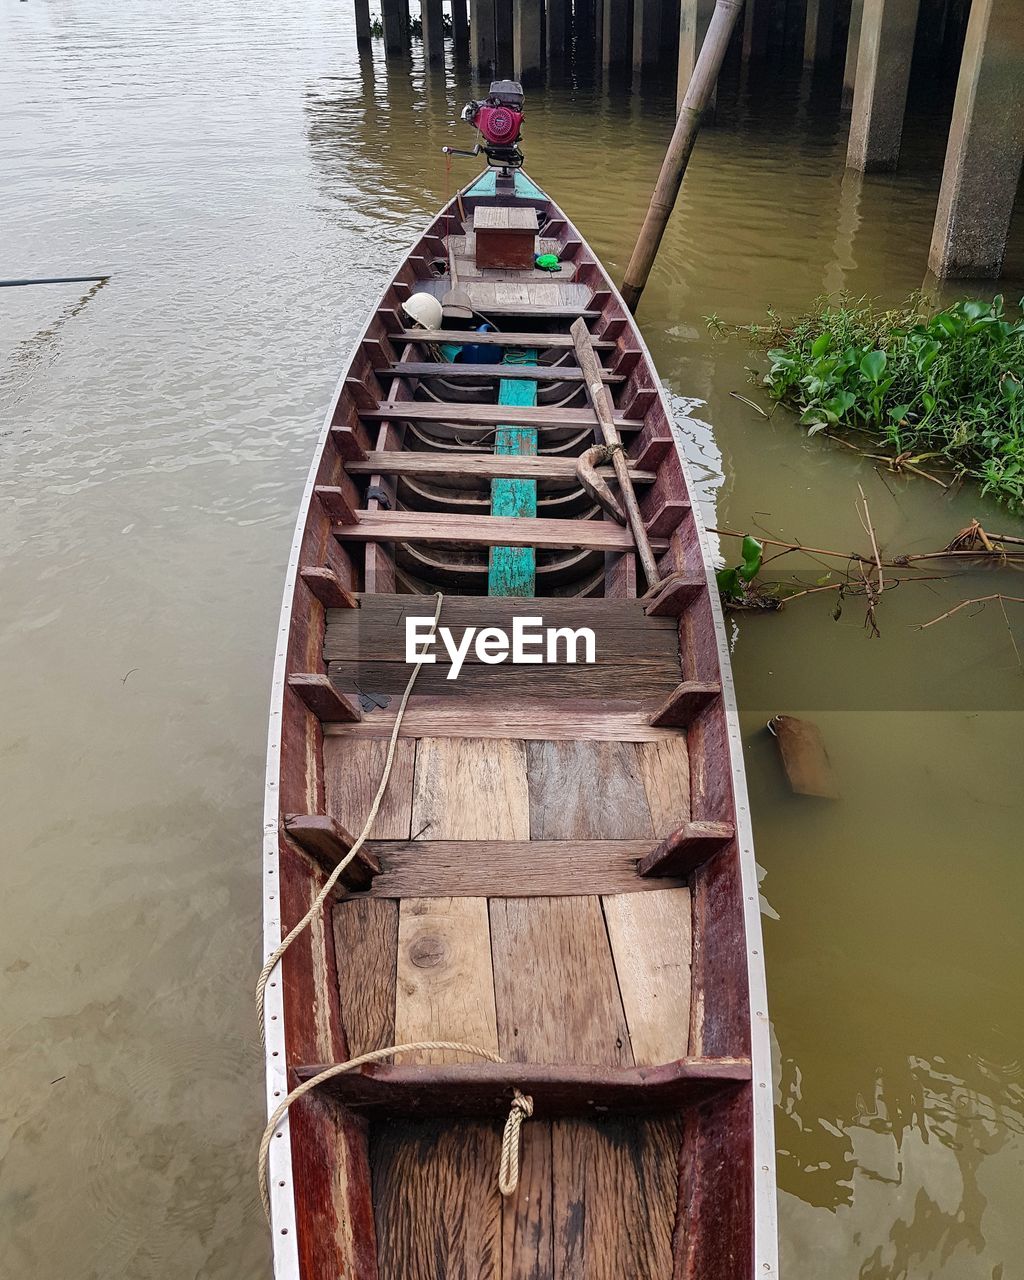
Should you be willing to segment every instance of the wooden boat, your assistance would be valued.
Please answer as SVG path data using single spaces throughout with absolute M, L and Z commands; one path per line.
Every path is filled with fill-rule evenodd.
M 400 1043 L 465 1042 L 502 1060 L 424 1049 L 332 1076 L 303 1097 L 268 1131 L 270 1204 L 277 1280 L 413 1280 L 422 1277 L 768 1280 L 777 1274 L 771 1074 L 757 881 L 727 650 L 706 537 L 658 377 L 635 325 L 599 261 L 560 209 L 524 175 L 486 173 L 444 208 L 410 250 L 359 339 L 327 415 L 304 494 L 288 570 L 273 684 L 263 857 L 266 955 L 307 911 L 367 820 L 410 671 L 401 640 L 406 617 L 432 617 L 441 591 L 441 626 L 512 626 L 514 618 L 539 614 L 549 625 L 595 630 L 594 664 L 490 664 L 473 658 L 453 683 L 443 662 L 423 666 L 399 727 L 389 782 L 368 842 L 271 974 L 265 993 L 267 1105 L 272 1113 L 296 1085 L 350 1059 Z M 580 457 L 600 439 L 601 402 L 623 444 L 631 488 L 656 564 L 654 585 L 644 576 L 640 535 L 581 483 Z M 536 210 L 540 250 L 559 255 L 561 273 L 477 265 L 483 210 Z M 494 330 L 415 328 L 402 310 L 413 292 L 446 293 L 450 249 L 460 284 Z M 519 1186 L 503 1197 L 497 1183 L 503 1124 L 516 1097 L 533 1102 L 522 1127 Z M 440 343 L 487 345 L 489 364 L 444 359 Z M 579 318 L 610 403 L 581 364 Z M 614 493 L 614 457 L 593 472 Z

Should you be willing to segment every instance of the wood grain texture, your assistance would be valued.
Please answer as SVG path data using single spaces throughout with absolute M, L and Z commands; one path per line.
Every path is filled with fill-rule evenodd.
M 497 1052 L 494 982 L 486 900 L 482 898 L 403 899 L 399 914 L 395 1031 L 396 1043 L 442 1040 L 460 1041 Z M 464 1056 L 436 1051 L 405 1055 L 404 1062 L 450 1062 L 463 1060 Z
M 677 686 L 679 674 L 676 658 L 642 658 L 631 664 L 612 655 L 607 663 L 547 663 L 540 665 L 521 665 L 506 661 L 493 665 L 466 660 L 456 679 L 449 679 L 451 667 L 442 648 L 435 663 L 424 665 L 415 685 L 420 697 L 430 696 L 455 700 L 488 698 L 500 707 L 520 698 L 591 701 L 598 702 L 612 683 L 620 696 L 653 701 L 662 700 Z M 378 695 L 390 695 L 397 703 L 408 682 L 411 667 L 401 660 L 379 661 L 370 657 L 364 660 L 329 662 L 330 681 L 340 690 L 361 690 Z M 512 575 L 504 575 L 504 586 L 509 584 Z
M 556 1280 L 665 1280 L 672 1275 L 672 1238 L 676 1220 L 678 1154 L 683 1135 L 683 1120 L 676 1117 L 656 1119 L 561 1120 L 553 1123 L 554 1241 Z
M 653 726 L 650 722 L 655 700 L 602 698 L 588 703 L 564 699 L 531 699 L 507 704 L 488 698 L 423 697 L 412 695 L 400 729 L 400 737 L 425 738 L 437 736 L 555 741 L 662 741 L 678 735 L 674 728 Z M 345 741 L 388 738 L 395 721 L 395 704 L 388 708 L 371 712 L 358 724 L 333 723 L 324 726 L 325 737 L 341 738 Z
M 448 1116 L 423 1120 L 400 1120 L 374 1125 L 370 1147 L 380 1280 L 499 1280 L 501 1263 L 501 1207 L 496 1174 L 500 1151 L 499 1127 L 495 1124 L 453 1123 Z
M 561 898 L 495 898 L 490 901 L 491 938 L 500 1052 L 508 1061 L 629 1065 L 632 1061 L 626 1025 L 598 897 Z
M 359 705 L 333 686 L 327 674 L 315 672 L 294 673 L 288 677 L 288 685 L 322 723 L 341 722 L 355 722 L 361 719 L 361 711 Z
M 532 365 L 527 369 L 519 369 L 499 364 L 420 362 L 409 361 L 374 370 L 381 377 L 433 378 L 440 377 L 452 381 L 463 381 L 480 378 L 505 379 L 525 379 L 548 382 L 583 382 L 583 373 L 580 369 L 569 366 L 546 366 Z M 618 384 L 626 381 L 623 376 L 602 370 L 602 380 L 607 383 Z
M 554 333 L 530 333 L 505 331 L 480 334 L 473 330 L 437 330 L 401 329 L 392 334 L 393 338 L 419 343 L 454 342 L 516 347 L 537 346 L 543 349 L 554 348 L 571 348 L 575 343 L 570 335 Z M 602 352 L 615 349 L 615 343 L 608 340 L 595 340 L 594 347 Z
M 576 482 L 576 458 L 555 455 L 529 456 L 507 455 L 501 456 L 466 453 L 430 453 L 405 450 L 391 454 L 371 453 L 365 461 L 347 464 L 350 474 L 385 474 L 405 476 L 441 476 L 455 480 L 484 480 L 501 477 Z M 630 468 L 635 485 L 653 483 L 655 472 Z M 611 467 L 598 467 L 598 474 L 607 479 L 614 474 Z
M 596 426 L 596 417 L 589 406 L 574 409 L 543 406 L 517 408 L 511 415 L 509 409 L 495 404 L 489 405 L 427 401 L 386 401 L 376 409 L 360 411 L 360 417 L 372 421 L 384 420 L 455 423 L 467 426 L 488 426 L 511 425 L 535 427 L 542 430 L 548 427 L 591 428 Z M 614 419 L 616 427 L 622 432 L 635 432 L 643 427 L 643 420 L 627 418 L 616 412 Z
M 689 888 L 676 888 L 638 898 L 635 894 L 604 896 L 603 906 L 611 950 L 635 1062 L 639 1065 L 658 1065 L 687 1056 L 691 977 L 691 905 Z
M 323 814 L 285 815 L 284 824 L 287 835 L 306 852 L 321 869 L 330 873 L 352 848 L 355 838 L 331 816 Z M 338 882 L 345 889 L 366 889 L 380 869 L 379 864 L 363 845 L 357 852 L 354 858 L 341 873 Z
M 326 609 L 355 608 L 355 599 L 352 593 L 344 586 L 336 573 L 326 566 L 308 566 L 300 569 L 300 578 Z
M 532 1118 L 522 1131 L 519 1184 L 513 1196 L 503 1198 L 501 1223 L 502 1245 L 501 1280 L 550 1280 L 554 1267 L 552 1134 L 550 1121 Z
M 321 1089 L 352 1109 L 417 1116 L 436 1115 L 440 1110 L 451 1115 L 507 1119 L 510 1098 L 515 1088 L 533 1097 L 535 1116 L 624 1114 L 637 1115 L 680 1110 L 749 1083 L 752 1071 L 749 1059 L 686 1059 L 654 1067 L 629 1067 L 476 1061 L 462 1064 L 414 1065 L 369 1064 L 324 1082 Z M 321 1074 L 331 1063 L 298 1064 L 293 1070 L 300 1083 Z
M 406 842 L 369 841 L 364 847 L 369 855 L 381 861 L 382 869 L 366 890 L 369 897 L 502 896 L 513 886 L 517 897 L 646 892 L 663 890 L 670 882 L 663 879 L 641 878 L 637 872 L 638 862 L 656 849 L 655 840 L 599 841 L 437 841 L 424 839 Z
M 653 830 L 656 837 L 662 837 L 688 820 L 690 814 L 689 793 L 689 761 L 686 739 L 683 734 L 677 733 L 661 742 L 635 743 L 640 771 L 651 815 Z
M 362 899 L 348 899 L 336 904 L 333 914 L 333 927 L 342 1019 L 351 1057 L 395 1044 L 395 1008 L 399 910 L 396 902 Z
M 324 773 L 327 809 L 343 826 L 357 834 L 362 830 L 382 775 L 387 753 L 387 743 L 379 738 L 345 739 L 327 735 L 324 741 Z M 410 838 L 415 746 L 410 739 L 399 739 L 388 785 L 370 835 L 372 839 L 401 840 Z
M 684 728 L 700 715 L 703 710 L 720 697 L 721 689 L 719 682 L 683 681 L 678 687 L 655 712 L 653 722 L 658 725 Z
M 643 839 L 654 834 L 634 744 L 627 742 L 531 742 L 527 747 L 529 779 L 531 836 L 536 839 L 574 840 Z
M 676 1266 L 670 1273 L 672 1280 L 731 1280 L 753 1276 L 753 1152 L 752 1085 L 746 1085 L 688 1113 L 680 1163 L 678 1216 L 680 1224 L 675 1243 Z
M 686 876 L 731 843 L 735 837 L 735 829 L 732 823 L 693 821 L 687 822 L 664 838 L 654 851 L 642 859 L 639 868 L 640 875 L 655 877 L 662 875 Z
M 339 524 L 334 527 L 334 534 L 345 542 L 402 541 L 437 543 L 451 542 L 482 546 L 506 545 L 556 549 L 578 547 L 615 551 L 631 550 L 633 546 L 632 534 L 617 524 L 593 520 L 560 519 L 547 517 L 527 520 L 507 517 L 412 511 L 375 512 L 361 511 L 356 524 Z M 654 539 L 651 543 L 655 550 L 665 550 L 667 541 Z
M 663 670 L 671 669 L 679 680 L 678 638 L 673 618 L 647 618 L 638 602 L 625 600 L 527 599 L 504 596 L 470 597 L 447 595 L 444 600 L 439 623 L 458 634 L 466 627 L 498 626 L 510 634 L 516 619 L 542 618 L 543 626 L 576 630 L 587 627 L 594 631 L 594 666 L 656 665 Z M 323 653 L 326 661 L 353 660 L 363 657 L 372 662 L 399 662 L 409 674 L 405 659 L 405 631 L 408 618 L 433 618 L 433 597 L 359 596 L 359 609 L 328 611 Z M 432 647 L 439 666 L 447 670 L 451 660 L 440 640 Z M 481 663 L 472 645 L 466 654 L 465 663 Z M 566 642 L 560 639 L 556 652 L 561 659 L 566 655 Z M 577 657 L 584 657 L 583 643 L 575 645 Z
M 522 840 L 531 838 L 525 745 L 518 740 L 447 738 L 422 738 L 417 746 L 412 823 L 413 835 L 446 840 Z

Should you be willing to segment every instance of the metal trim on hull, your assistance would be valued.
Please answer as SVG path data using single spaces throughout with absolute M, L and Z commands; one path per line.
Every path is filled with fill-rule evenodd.
M 290 626 L 300 553 L 317 476 L 337 405 L 344 394 L 346 376 L 380 307 L 385 303 L 398 272 L 422 237 L 420 231 L 405 250 L 369 313 L 344 362 L 321 429 L 301 496 L 286 572 L 271 688 L 263 832 L 263 957 L 268 959 L 282 939 L 280 912 L 279 803 L 282 716 Z M 269 1157 L 274 1275 L 277 1280 L 301 1280 L 299 1261 L 289 1119 L 286 1114 L 278 1129 L 282 1138 L 271 1143 Z M 266 992 L 265 1082 L 268 1119 L 288 1091 L 285 1012 L 282 985 L 272 985 L 280 971 L 280 961 L 271 976 Z M 454 198 L 431 219 L 431 224 L 455 203 Z
M 753 1277 L 776 1280 L 778 1273 L 777 1206 L 770 1032 L 757 876 L 742 747 L 730 659 L 707 534 L 696 499 L 692 509 L 711 599 L 728 737 L 743 904 L 749 1001 L 752 1079 L 754 1212 Z M 278 802 L 281 756 L 281 728 L 289 634 L 300 552 L 316 478 L 336 409 L 345 392 L 345 379 L 380 306 L 385 303 L 396 275 L 422 237 L 421 230 L 400 259 L 352 345 L 324 419 L 300 503 L 286 573 L 272 683 L 265 792 L 263 855 L 263 918 L 264 956 L 269 956 L 281 940 Z M 289 1125 L 287 1116 L 279 1128 L 282 1139 L 271 1144 L 269 1161 L 273 1228 L 274 1273 L 277 1280 L 300 1280 L 300 1274 Z M 286 1026 L 282 986 L 267 989 L 266 1094 L 269 1117 L 287 1090 Z M 628 310 L 599 257 L 557 204 L 545 197 L 602 271 L 609 290 L 628 316 Z M 653 374 L 658 372 L 638 326 L 631 320 L 631 330 Z M 697 494 L 686 459 L 676 439 L 676 452 L 691 496 Z M 673 410 L 659 378 L 659 395 L 668 421 L 674 422 Z M 456 204 L 453 198 L 426 225 L 432 226 Z

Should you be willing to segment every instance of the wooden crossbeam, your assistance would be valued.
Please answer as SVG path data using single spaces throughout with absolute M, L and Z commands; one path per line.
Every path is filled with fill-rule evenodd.
M 498 478 L 516 478 L 576 482 L 576 458 L 544 455 L 536 456 L 480 454 L 457 451 L 434 452 L 402 450 L 370 452 L 363 460 L 346 463 L 346 470 L 351 474 L 384 474 L 398 476 L 444 476 L 459 480 L 468 479 L 488 480 Z M 631 467 L 630 472 L 634 484 L 652 484 L 656 478 L 656 472 Z M 598 474 L 606 478 L 614 477 L 613 467 L 597 467 Z
M 430 1117 L 460 1115 L 507 1116 L 513 1088 L 533 1098 L 536 1117 L 616 1113 L 641 1114 L 695 1105 L 722 1091 L 740 1087 L 752 1078 L 749 1058 L 688 1058 L 661 1066 L 616 1068 L 609 1066 L 545 1065 L 533 1063 L 478 1063 L 422 1065 L 370 1065 L 332 1078 L 319 1087 L 347 1107 L 386 1110 L 388 1114 L 421 1115 Z M 324 1071 L 329 1063 L 296 1066 L 295 1075 L 300 1083 Z
M 518 739 L 547 742 L 551 741 L 668 742 L 678 737 L 677 729 L 652 726 L 650 719 L 656 701 L 602 695 L 599 699 L 561 698 L 539 698 L 496 701 L 493 696 L 481 697 L 424 696 L 413 694 L 400 727 L 400 738 L 440 737 L 486 739 Z M 393 700 L 388 708 L 369 713 L 360 723 L 331 723 L 324 726 L 324 734 L 362 739 L 388 739 L 395 724 L 397 700 Z
M 360 707 L 333 685 L 325 673 L 297 673 L 288 677 L 288 683 L 310 710 L 322 723 L 339 722 L 349 723 L 361 720 L 362 714 Z
M 300 578 L 325 608 L 329 609 L 358 607 L 358 602 L 353 594 L 344 585 L 332 569 L 325 566 L 309 566 L 300 568 Z
M 375 409 L 359 410 L 360 418 L 371 421 L 447 422 L 479 427 L 507 425 L 536 427 L 541 429 L 548 427 L 583 429 L 597 427 L 597 420 L 590 405 L 572 409 L 543 406 L 517 408 L 511 414 L 509 408 L 496 404 L 487 405 L 430 401 L 384 401 Z M 616 412 L 613 419 L 618 431 L 631 432 L 640 430 L 645 423 L 640 419 L 628 419 Z
M 330 815 L 292 814 L 285 816 L 284 825 L 286 834 L 306 852 L 324 871 L 331 872 L 352 848 L 354 837 Z M 381 870 L 380 863 L 364 845 L 339 877 L 339 883 L 351 890 L 366 890 Z
M 685 681 L 681 683 L 657 710 L 651 719 L 654 726 L 664 726 L 685 727 L 691 723 L 701 711 L 721 694 L 721 686 L 716 682 Z
M 423 362 L 400 362 L 373 369 L 380 379 L 397 377 L 418 378 L 428 378 L 439 377 L 454 381 L 476 378 L 525 379 L 541 382 L 582 382 L 584 372 L 576 367 L 546 365 L 523 366 L 491 364 Z M 600 374 L 605 383 L 621 383 L 626 381 L 625 376 L 605 370 Z
M 343 488 L 339 486 L 316 485 L 314 491 L 315 495 L 320 501 L 329 519 L 341 524 L 353 524 L 357 519 L 356 508 Z
M 681 616 L 693 601 L 709 589 L 707 581 L 703 574 L 694 572 L 675 575 L 664 583 L 645 606 L 645 613 L 649 616 Z
M 631 551 L 635 547 L 630 531 L 610 522 L 546 518 L 528 519 L 440 512 L 376 512 L 360 511 L 356 525 L 334 525 L 333 532 L 342 541 L 427 542 L 451 542 L 479 546 L 530 546 L 546 549 L 581 548 L 608 551 Z M 668 542 L 663 540 L 652 540 L 652 546 L 659 551 L 667 550 Z
M 638 892 L 682 885 L 683 881 L 639 877 L 637 865 L 655 853 L 656 840 L 612 840 L 608 841 L 422 840 L 405 841 L 369 841 L 365 848 L 384 868 L 369 888 L 369 896 L 388 898 L 470 896 L 492 897 L 504 895 L 514 879 L 516 897 L 600 895 Z
M 685 823 L 662 841 L 655 850 L 644 856 L 639 863 L 639 874 L 643 877 L 685 877 L 734 839 L 735 829 L 733 823 L 702 821 L 694 821 Z
M 393 341 L 407 341 L 421 343 L 450 343 L 521 347 L 535 347 L 539 349 L 572 348 L 575 342 L 569 334 L 498 332 L 479 333 L 473 330 L 447 330 L 407 329 L 403 328 L 389 335 Z M 613 350 L 617 344 L 612 341 L 595 339 L 593 344 L 597 350 Z

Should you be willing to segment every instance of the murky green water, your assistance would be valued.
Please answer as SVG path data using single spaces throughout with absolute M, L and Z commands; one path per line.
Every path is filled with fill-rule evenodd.
M 0 277 L 112 271 L 114 280 L 84 300 L 75 287 L 0 291 L 0 743 L 5 799 L 0 925 L 4 1099 L 0 1112 L 1 1275 L 19 1276 L 230 1277 L 266 1274 L 267 1253 L 252 1167 L 261 1118 L 261 1067 L 249 998 L 259 950 L 257 859 L 266 698 L 284 558 L 314 435 L 344 352 L 408 239 L 449 190 L 440 145 L 467 141 L 455 120 L 469 82 L 357 60 L 347 6 L 323 0 L 148 6 L 0 1 L 3 210 Z M 867 639 L 856 599 L 835 624 L 829 595 L 732 623 L 765 897 L 769 981 L 778 1055 L 782 1248 L 788 1276 L 981 1280 L 1014 1275 L 1019 1265 L 1022 1099 L 1020 756 L 1024 678 L 999 609 L 914 630 L 964 596 L 1023 589 L 1018 575 L 976 573 L 887 595 L 878 639 Z M 703 316 L 746 322 L 770 303 L 787 313 L 841 287 L 898 300 L 922 281 L 943 144 L 941 112 L 918 105 L 908 129 L 904 170 L 865 182 L 845 174 L 837 93 L 776 72 L 764 82 L 727 81 L 718 128 L 705 133 L 641 315 L 645 332 L 679 409 L 713 522 L 844 549 L 867 544 L 853 508 L 861 482 L 885 547 L 894 553 L 942 546 L 974 514 L 991 528 L 1022 529 L 972 491 L 949 496 L 927 482 L 878 477 L 867 461 L 802 436 L 780 412 L 767 423 L 741 402 L 753 353 L 708 337 Z M 616 274 L 622 271 L 670 125 L 670 95 L 584 88 L 533 93 L 527 139 L 530 171 L 568 210 Z M 775 711 L 811 714 L 824 728 L 844 797 L 828 806 L 788 796 L 764 720 Z M 1011 298 L 1024 292 L 1024 246 L 1018 221 L 1005 284 Z M 1024 611 L 1008 617 L 1024 645 Z

